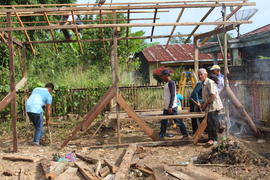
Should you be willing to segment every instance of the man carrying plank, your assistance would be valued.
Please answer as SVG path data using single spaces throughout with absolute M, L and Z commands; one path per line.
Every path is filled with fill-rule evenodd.
M 161 76 L 162 78 L 166 83 L 164 86 L 164 108 L 163 115 L 177 115 L 178 110 L 176 92 L 176 86 L 174 81 L 172 80 L 171 79 L 169 70 L 166 69 L 161 72 Z M 183 123 L 182 119 L 174 119 L 174 121 L 179 128 L 184 138 L 186 138 L 188 137 L 188 133 L 184 123 Z M 161 119 L 161 126 L 159 136 L 160 138 L 164 138 L 166 134 L 167 124 L 168 126 L 168 121 L 167 119 L 163 119 L 162 121 Z
M 45 106 L 46 116 L 46 126 L 49 126 L 51 113 L 51 108 L 52 98 L 51 94 L 55 86 L 51 83 L 47 83 L 44 88 L 35 88 L 26 102 L 26 110 L 30 120 L 31 120 L 35 128 L 35 132 L 34 136 L 33 145 L 39 145 L 41 137 L 43 136 L 43 106 Z

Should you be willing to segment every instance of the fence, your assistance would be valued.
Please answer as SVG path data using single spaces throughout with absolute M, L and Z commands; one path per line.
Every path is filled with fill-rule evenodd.
M 248 112 L 254 119 L 270 123 L 270 104 L 269 100 L 270 90 L 270 81 L 230 81 L 230 85 L 233 90 L 237 96 L 244 105 Z M 64 89 L 56 91 L 53 96 L 53 101 L 52 110 L 53 116 L 60 116 L 68 114 L 68 113 L 84 115 L 86 113 L 93 107 L 98 100 L 105 92 L 108 88 L 96 88 L 92 89 L 76 89 L 66 90 Z M 135 110 L 150 109 L 163 109 L 163 86 L 151 85 L 138 86 L 130 85 L 126 87 L 120 87 L 120 91 L 126 100 Z M 17 100 L 18 106 L 18 119 L 23 121 L 25 113 L 24 107 L 25 101 L 23 92 L 18 92 Z M 183 107 L 189 107 L 189 99 L 192 89 L 190 85 L 187 85 L 185 89 L 184 98 L 182 103 Z M 10 111 L 7 107 L 4 111 L 0 112 L 0 120 L 3 121 L 10 119 Z M 1 98 L 7 94 L 5 93 L 0 93 Z

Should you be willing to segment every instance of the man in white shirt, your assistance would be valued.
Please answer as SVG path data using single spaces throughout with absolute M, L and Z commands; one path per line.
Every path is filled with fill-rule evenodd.
M 177 110 L 178 110 L 176 94 L 176 87 L 175 83 L 170 77 L 170 71 L 168 70 L 164 70 L 160 73 L 162 74 L 162 78 L 166 83 L 164 86 L 164 108 L 163 115 L 176 115 L 178 114 Z M 182 120 L 183 119 L 174 119 L 174 121 L 179 128 L 181 133 L 182 134 L 184 138 L 188 137 L 188 133 L 186 129 L 186 127 Z M 167 119 L 163 119 L 162 121 L 161 119 L 161 126 L 159 136 L 160 138 L 164 138 L 166 134 L 167 124 L 168 126 L 168 121 Z
M 214 81 L 208 78 L 208 74 L 206 70 L 204 68 L 200 68 L 202 69 L 199 69 L 198 74 L 200 81 L 202 81 L 203 88 L 202 89 L 202 96 L 203 100 L 202 105 L 202 109 L 206 111 L 208 113 L 207 124 L 207 131 L 209 140 L 208 143 L 209 145 L 213 145 L 215 141 L 219 140 L 218 139 L 217 131 L 219 127 L 219 114 L 222 109 L 223 109 L 223 105 L 220 98 L 217 86 Z

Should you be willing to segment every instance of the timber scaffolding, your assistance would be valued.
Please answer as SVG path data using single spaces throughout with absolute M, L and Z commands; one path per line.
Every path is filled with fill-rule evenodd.
M 16 90 L 25 86 L 27 81 L 26 64 L 26 46 L 29 46 L 32 52 L 35 53 L 34 44 L 53 43 L 55 48 L 57 48 L 56 43 L 78 43 L 82 54 L 83 54 L 83 42 L 107 41 L 111 41 L 111 53 L 112 85 L 93 108 L 90 112 L 85 115 L 84 119 L 73 131 L 62 144 L 61 147 L 66 146 L 79 130 L 88 128 L 94 120 L 104 109 L 110 102 L 113 98 L 117 102 L 116 109 L 116 113 L 118 130 L 118 143 L 121 143 L 120 132 L 120 121 L 119 116 L 120 106 L 124 109 L 131 118 L 136 121 L 142 130 L 153 140 L 157 140 L 156 134 L 134 110 L 126 102 L 119 92 L 118 81 L 118 67 L 117 44 L 119 40 L 125 40 L 128 46 L 128 40 L 139 39 L 168 38 L 166 45 L 167 48 L 171 37 L 186 37 L 189 39 L 193 37 L 195 46 L 194 51 L 194 68 L 196 73 L 199 67 L 198 54 L 199 56 L 199 39 L 206 38 L 220 33 L 224 33 L 224 42 L 225 88 L 228 96 L 247 118 L 247 121 L 253 131 L 255 136 L 260 136 L 254 123 L 241 104 L 233 94 L 228 85 L 227 32 L 234 29 L 234 27 L 240 24 L 249 24 L 253 22 L 249 21 L 229 21 L 229 18 L 233 16 L 238 10 L 245 6 L 255 6 L 256 3 L 245 0 L 187 0 L 185 1 L 144 2 L 106 3 L 101 6 L 94 4 L 49 4 L 27 5 L 0 5 L 0 12 L 1 23 L 0 32 L 1 41 L 7 44 L 10 54 L 9 66 L 10 76 L 10 92 L 0 103 L 0 111 L 11 102 L 11 112 L 13 131 L 13 149 L 15 153 L 18 150 L 16 124 L 17 119 L 16 114 Z M 197 9 L 204 8 L 208 9 L 207 13 L 201 18 L 199 22 L 181 22 L 181 18 L 187 9 Z M 173 9 L 180 9 L 179 14 L 175 22 L 158 23 L 157 13 L 165 13 Z M 101 29 L 101 39 L 81 39 L 77 30 L 84 29 L 89 29 L 91 28 L 97 28 Z M 57 40 L 53 31 L 60 29 L 73 29 L 76 35 L 76 40 Z M 129 27 L 152 27 L 150 36 L 134 37 L 129 36 Z M 36 31 L 39 30 L 50 31 L 51 40 L 43 41 L 35 41 L 30 38 L 28 31 Z M 16 85 L 15 79 L 14 56 L 15 46 L 17 47 L 23 79 Z M 205 21 L 215 8 L 222 8 L 223 21 Z M 76 25 L 75 15 L 90 15 L 88 14 L 99 15 L 99 19 L 95 20 L 85 20 L 83 25 Z M 173 35 L 177 26 L 196 26 L 189 34 Z M 72 15 L 73 21 L 71 25 L 56 25 L 52 23 L 60 23 L 56 19 L 64 15 Z M 204 113 L 199 113 L 197 117 L 204 117 L 204 121 L 201 124 L 193 140 L 195 144 L 204 130 L 207 117 Z M 154 29 L 159 26 L 173 27 L 171 31 L 168 35 L 154 35 Z M 215 26 L 215 30 L 200 34 L 195 34 L 200 26 L 205 26 L 207 25 Z M 153 18 L 130 18 L 130 14 L 137 14 L 139 13 L 154 13 Z M 113 28 L 113 33 L 111 38 L 103 38 L 103 28 Z M 43 20 L 37 21 L 24 22 L 22 17 L 32 17 L 35 16 L 43 17 Z M 25 33 L 26 41 L 22 42 L 14 37 L 15 33 L 21 32 Z M 126 28 L 126 33 L 125 37 L 119 37 L 118 31 L 122 28 Z M 117 19 L 117 13 L 126 14 L 126 19 Z M 130 23 L 137 20 L 150 20 L 150 23 Z M 111 14 L 113 19 L 102 19 L 105 14 Z M 233 9 L 230 13 L 226 14 L 226 7 Z M 127 23 L 118 23 L 119 20 L 125 20 Z M 184 117 L 189 117 L 187 113 Z M 53 21 L 49 20 L 54 17 Z M 191 117 L 195 117 L 194 113 Z M 38 24 L 37 26 L 32 24 Z

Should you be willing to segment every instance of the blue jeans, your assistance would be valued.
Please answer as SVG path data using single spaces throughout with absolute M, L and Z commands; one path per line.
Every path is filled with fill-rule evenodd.
M 179 128 L 181 133 L 183 136 L 187 136 L 188 134 L 186 127 L 182 120 L 183 119 L 174 119 L 174 121 Z M 161 136 L 165 136 L 168 123 L 168 120 L 167 119 L 163 119 L 162 121 L 161 119 L 161 126 L 159 135 Z M 178 107 L 172 109 L 172 113 L 171 114 L 166 110 L 164 108 L 163 115 L 177 115 L 178 113 L 177 114 L 177 109 Z
M 43 113 L 35 113 L 27 112 L 28 115 L 30 120 L 32 121 L 35 129 L 34 140 L 35 143 L 39 143 L 41 138 L 43 135 Z

